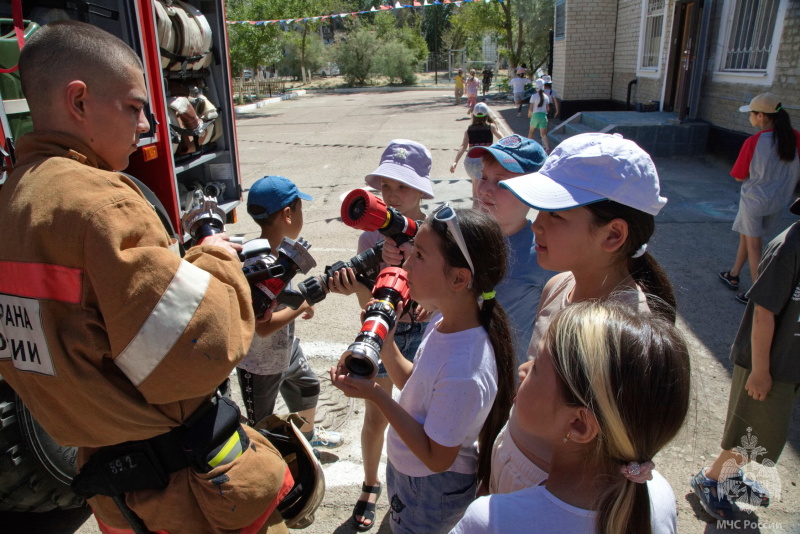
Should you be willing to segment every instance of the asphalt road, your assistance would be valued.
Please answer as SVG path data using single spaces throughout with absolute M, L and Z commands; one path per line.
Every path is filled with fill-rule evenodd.
M 469 121 L 464 107 L 452 105 L 451 91 L 404 91 L 400 92 L 318 93 L 258 109 L 239 118 L 237 127 L 244 188 L 266 174 L 278 174 L 290 178 L 315 199 L 304 204 L 305 220 L 303 235 L 311 244 L 318 268 L 353 256 L 359 232 L 345 226 L 338 218 L 341 200 L 348 191 L 364 185 L 363 178 L 377 166 L 382 150 L 392 138 L 409 138 L 423 143 L 432 151 L 435 203 L 428 203 L 426 211 L 445 199 L 458 207 L 470 207 L 470 186 L 461 166 L 454 175 L 448 171 Z M 730 531 L 719 527 L 702 511 L 688 486 L 688 479 L 716 456 L 723 427 L 731 370 L 728 354 L 744 309 L 717 279 L 717 272 L 730 268 L 739 238 L 730 229 L 738 204 L 738 186 L 727 174 L 730 164 L 709 158 L 688 159 L 655 160 L 669 204 L 657 218 L 657 231 L 648 248 L 665 268 L 675 287 L 682 328 L 693 348 L 694 394 L 692 411 L 682 434 L 655 459 L 658 469 L 672 484 L 678 503 L 679 533 Z M 328 493 L 308 533 L 354 532 L 348 521 L 361 481 L 360 434 L 362 403 L 345 401 L 324 381 L 325 408 L 320 410 L 318 420 L 343 432 L 348 443 L 325 456 Z M 333 295 L 317 305 L 314 319 L 297 322 L 297 332 L 315 370 L 322 375 L 353 338 L 359 327 L 356 299 Z M 777 468 L 781 484 L 781 496 L 767 509 L 740 515 L 737 532 L 800 532 L 800 410 L 795 410 L 790 439 Z M 97 534 L 93 520 L 80 511 L 45 514 L 0 514 L 0 531 Z M 526 135 L 527 119 L 517 119 L 511 102 L 495 105 L 505 129 Z M 258 236 L 258 228 L 240 208 L 238 223 L 229 227 L 230 232 L 250 239 Z M 389 532 L 386 496 L 379 502 L 378 526 L 372 532 Z M 797 219 L 786 213 L 783 227 Z

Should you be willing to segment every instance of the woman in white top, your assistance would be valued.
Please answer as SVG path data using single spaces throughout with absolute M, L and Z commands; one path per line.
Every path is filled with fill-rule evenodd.
M 690 392 L 690 362 L 686 343 L 672 323 L 658 314 L 642 314 L 623 303 L 610 300 L 575 303 L 558 313 L 541 343 L 537 356 L 520 368 L 521 384 L 515 400 L 519 424 L 551 446 L 552 456 L 548 477 L 542 484 L 511 493 L 483 497 L 474 502 L 452 532 L 458 534 L 531 532 L 531 519 L 536 520 L 536 531 L 549 533 L 656 534 L 674 533 L 676 529 L 675 497 L 669 485 L 654 469 L 653 456 L 676 436 L 688 411 Z

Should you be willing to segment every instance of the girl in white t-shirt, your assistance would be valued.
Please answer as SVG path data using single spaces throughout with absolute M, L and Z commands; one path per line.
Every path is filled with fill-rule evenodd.
M 428 217 L 415 237 L 413 249 L 405 262 L 411 295 L 425 309 L 437 311 L 430 321 L 413 364 L 403 358 L 393 341 L 393 332 L 389 332 L 380 355 L 393 382 L 401 391 L 397 401 L 371 380 L 349 376 L 342 363 L 331 371 L 332 382 L 348 396 L 363 398 L 375 404 L 389 420 L 387 482 L 392 531 L 396 533 L 446 533 L 456 524 L 475 497 L 479 480 L 488 479 L 492 443 L 508 416 L 514 388 L 513 351 L 506 316 L 494 297 L 494 288 L 503 278 L 506 264 L 504 239 L 498 224 L 485 214 L 472 210 L 454 210 L 446 203 Z
M 642 314 L 652 310 L 675 322 L 675 300 L 672 287 L 661 266 L 647 251 L 647 244 L 655 229 L 655 216 L 668 200 L 660 196 L 660 185 L 656 169 L 649 155 L 633 142 L 618 135 L 591 133 L 571 137 L 558 145 L 538 172 L 502 181 L 500 186 L 511 190 L 521 201 L 540 211 L 532 226 L 535 237 L 538 263 L 544 268 L 560 272 L 543 289 L 528 355 L 535 358 L 541 340 L 556 313 L 571 304 L 592 299 L 621 301 Z M 552 451 L 548 444 L 524 431 L 513 408 L 508 424 L 495 443 L 489 489 L 490 493 L 506 493 L 537 485 L 548 476 Z
M 569 306 L 557 314 L 540 346 L 535 358 L 520 367 L 521 384 L 515 402 L 520 425 L 552 448 L 551 468 L 544 483 L 512 493 L 487 496 L 474 502 L 453 532 L 457 534 L 501 533 L 508 534 L 531 532 L 530 520 L 535 517 L 536 531 L 549 533 L 670 534 L 676 532 L 676 500 L 669 485 L 654 469 L 653 457 L 678 434 L 688 411 L 690 395 L 690 361 L 686 343 L 675 326 L 661 315 L 641 313 L 618 301 L 588 301 Z

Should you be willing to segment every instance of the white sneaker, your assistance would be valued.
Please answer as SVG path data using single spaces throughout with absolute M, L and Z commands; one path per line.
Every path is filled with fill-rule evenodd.
M 321 427 L 316 427 L 313 435 L 309 442 L 312 447 L 318 447 L 335 448 L 339 446 L 344 442 L 341 434 L 337 432 L 325 429 Z

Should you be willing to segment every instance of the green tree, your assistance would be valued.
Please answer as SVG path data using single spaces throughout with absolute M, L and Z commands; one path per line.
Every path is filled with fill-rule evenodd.
M 374 62 L 375 70 L 380 74 L 388 76 L 390 85 L 399 82 L 405 85 L 413 85 L 418 81 L 415 72 L 418 68 L 419 62 L 415 56 L 414 51 L 406 46 L 400 39 L 394 39 L 382 44 L 378 50 Z
M 325 54 L 324 46 L 321 39 L 318 34 L 305 35 L 299 32 L 286 32 L 283 38 L 284 48 L 285 53 L 279 67 L 281 72 L 292 76 L 298 79 L 304 79 L 304 72 L 313 72 L 319 69 L 323 66 Z
M 469 42 L 472 37 L 482 38 L 484 34 L 491 33 L 497 35 L 502 54 L 506 57 L 512 66 L 525 62 L 536 68 L 547 61 L 549 51 L 548 37 L 553 25 L 553 16 L 554 4 L 553 0 L 505 0 L 501 2 L 493 2 L 486 4 L 477 2 L 464 5 L 450 20 L 452 27 L 449 35 L 452 49 L 466 47 L 470 50 Z
M 376 36 L 375 31 L 356 24 L 356 27 L 345 35 L 337 37 L 333 50 L 333 56 L 348 85 L 364 86 L 376 69 L 373 63 L 376 54 L 381 45 Z
M 267 65 L 277 62 L 282 57 L 281 30 L 277 24 L 265 25 L 233 24 L 228 26 L 229 50 L 232 71 L 234 75 L 240 74 L 246 69 L 251 69 L 255 76 L 260 65 Z M 280 11 L 276 11 L 279 3 L 271 0 L 235 0 L 227 2 L 227 20 L 272 20 L 281 17 Z

